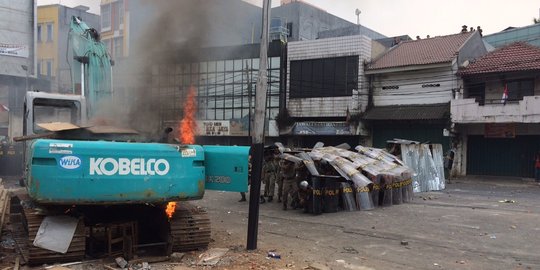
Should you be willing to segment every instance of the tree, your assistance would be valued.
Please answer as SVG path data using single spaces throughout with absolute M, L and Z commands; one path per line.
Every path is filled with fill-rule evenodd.
M 533 23 L 535 24 L 540 23 L 540 18 L 533 18 Z

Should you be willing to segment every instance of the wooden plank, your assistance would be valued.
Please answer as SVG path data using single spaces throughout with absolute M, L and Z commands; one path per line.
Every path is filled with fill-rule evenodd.
M 22 136 L 15 137 L 12 139 L 16 142 L 24 141 L 29 140 L 37 139 L 42 138 L 53 138 L 55 135 L 55 133 L 45 133 L 43 134 L 37 134 Z
M 68 122 L 52 122 L 50 123 L 38 123 L 37 125 L 42 128 L 48 131 L 57 131 L 70 130 L 82 128 L 78 126 Z
M 19 270 L 20 264 L 20 259 L 17 255 L 15 262 L 14 268 L 12 269 L 16 270 Z

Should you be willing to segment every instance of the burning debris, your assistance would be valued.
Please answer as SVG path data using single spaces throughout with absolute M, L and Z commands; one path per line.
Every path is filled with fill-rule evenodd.
M 165 212 L 169 220 L 170 219 L 171 219 L 176 209 L 176 202 L 169 202 L 166 207 Z
M 183 144 L 194 144 L 195 142 L 196 123 L 195 118 L 196 110 L 197 112 L 195 97 L 195 88 L 192 86 L 190 86 L 188 94 L 184 104 L 183 110 L 184 114 L 183 118 L 180 123 L 179 134 L 180 139 Z

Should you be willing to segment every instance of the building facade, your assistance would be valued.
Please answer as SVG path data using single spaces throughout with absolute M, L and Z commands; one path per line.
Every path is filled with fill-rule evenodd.
M 497 49 L 465 67 L 460 69 L 459 73 L 462 79 L 462 93 L 455 99 L 451 101 L 452 122 L 455 123 L 453 130 L 458 140 L 457 156 L 456 173 L 460 175 L 488 175 L 532 178 L 534 174 L 534 161 L 535 153 L 540 151 L 540 85 L 540 48 L 531 45 L 524 42 L 518 42 Z
M 287 64 L 287 86 L 283 111 L 291 120 L 282 119 L 279 123 L 282 136 L 287 136 L 287 143 L 292 146 L 305 147 L 312 147 L 316 142 L 321 141 L 331 145 L 346 142 L 353 146 L 358 145 L 361 140 L 360 135 L 366 135 L 363 125 L 350 119 L 365 112 L 368 99 L 368 88 L 364 79 L 363 62 L 371 60 L 372 40 L 365 36 L 349 36 L 308 41 L 297 41 L 288 43 Z
M 69 48 L 68 42 L 70 29 L 70 25 L 72 16 L 78 17 L 90 27 L 100 29 L 100 16 L 88 12 L 89 8 L 85 6 L 79 6 L 72 8 L 56 4 L 52 5 L 39 6 L 37 9 L 38 14 L 36 35 L 37 45 L 37 65 L 36 70 L 37 76 L 51 82 L 50 89 L 41 89 L 39 90 L 60 93 L 73 93 L 71 66 L 73 64 L 72 48 Z
M 502 47 L 515 42 L 522 41 L 526 42 L 534 46 L 540 47 L 540 23 L 534 24 L 522 27 L 510 27 L 502 31 L 488 35 L 485 35 L 484 38 L 488 43 L 497 48 Z
M 135 87 L 153 89 L 144 94 L 156 93 L 160 98 L 159 117 L 154 118 L 163 127 L 181 119 L 183 102 L 186 96 L 186 86 L 196 87 L 199 112 L 197 116 L 200 121 L 207 121 L 205 125 L 229 125 L 229 135 L 206 133 L 198 140 L 222 144 L 243 144 L 249 142 L 250 110 L 254 105 L 254 89 L 257 78 L 262 8 L 240 0 L 228 1 L 201 1 L 201 6 L 211 3 L 197 19 L 188 13 L 187 22 L 181 18 L 168 20 L 162 20 L 167 13 L 159 4 L 133 0 L 103 0 L 101 4 L 102 12 L 102 35 L 116 61 L 114 80 L 115 97 L 121 102 L 132 99 Z M 287 56 L 287 43 L 295 40 L 302 41 L 318 39 L 318 31 L 335 29 L 355 25 L 301 1 L 293 1 L 271 9 L 270 38 L 272 42 L 269 52 L 269 95 L 267 103 L 267 132 L 271 141 L 279 135 L 277 124 L 278 115 L 286 106 L 285 80 L 288 71 Z M 341 37 L 349 43 L 359 41 L 360 45 L 350 45 L 343 51 L 333 38 L 322 42 L 321 48 L 336 49 L 338 57 L 357 56 L 350 67 L 357 70 L 371 49 L 370 41 L 359 38 L 351 40 Z M 142 71 L 153 65 L 151 72 L 134 73 L 133 59 L 140 56 L 150 56 L 150 61 L 142 61 Z M 341 112 L 324 116 L 344 122 L 346 118 L 347 109 Z M 144 30 L 155 26 L 157 22 L 163 22 L 157 30 L 156 36 Z M 352 88 L 358 93 L 358 78 L 346 94 L 352 98 Z M 140 80 L 144 73 L 151 73 L 151 79 Z M 146 41 L 160 41 L 144 46 L 140 45 Z M 159 47 L 164 44 L 171 44 L 171 40 L 175 47 Z M 332 57 L 331 53 L 323 56 L 319 53 L 316 57 Z M 156 103 L 148 98 L 146 103 Z M 352 106 L 349 113 L 354 113 Z M 355 70 L 354 77 L 359 76 Z M 145 85 L 150 81 L 152 86 Z M 348 99 L 340 96 L 340 100 Z M 206 18 L 212 18 L 207 23 Z
M 195 90 L 197 127 L 197 144 L 249 145 L 254 113 L 256 86 L 259 68 L 260 44 L 247 44 L 238 46 L 204 48 L 199 53 L 198 62 L 155 65 L 152 70 L 152 93 L 157 94 L 159 101 L 159 117 L 162 128 L 170 126 L 178 133 L 180 121 L 183 117 L 185 104 L 190 88 Z M 268 53 L 268 79 L 265 122 L 265 131 L 268 142 L 277 141 L 279 135 L 275 120 L 280 108 L 280 95 L 283 91 L 283 69 L 286 50 L 286 45 L 278 41 L 271 42 Z
M 450 135 L 443 132 L 450 128 L 450 101 L 459 88 L 458 79 L 456 75 L 459 66 L 466 62 L 479 57 L 487 53 L 479 32 L 475 31 L 418 40 L 405 41 L 398 44 L 381 57 L 370 63 L 366 72 L 368 76 L 371 100 L 367 111 L 363 118 L 370 127 L 373 147 L 385 148 L 388 141 L 396 138 L 424 142 L 441 143 L 446 151 L 450 146 Z
M 13 143 L 13 138 L 22 135 L 23 127 L 23 104 L 25 92 L 36 84 L 36 50 L 35 46 L 36 36 L 36 2 L 32 0 L 11 1 L 7 0 L 0 0 L 0 164 L 0 175 L 20 174 L 22 167 L 21 159 L 22 155 L 22 148 Z

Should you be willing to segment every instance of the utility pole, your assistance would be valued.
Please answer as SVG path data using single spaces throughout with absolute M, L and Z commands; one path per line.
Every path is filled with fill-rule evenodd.
M 248 144 L 250 144 L 250 146 L 252 142 L 251 133 L 252 111 L 252 86 L 251 71 L 249 67 L 248 61 L 246 59 L 246 69 L 245 71 L 247 80 L 248 100 L 248 109 L 249 107 L 248 116 Z
M 267 62 L 268 40 L 269 27 L 270 7 L 270 0 L 263 0 L 263 10 L 262 35 L 260 47 L 259 68 L 256 92 L 255 97 L 255 111 L 252 135 L 252 168 L 250 192 L 248 225 L 247 246 L 248 251 L 257 249 L 258 224 L 259 214 L 259 202 L 261 182 L 263 156 L 264 148 L 264 134 L 267 87 Z

